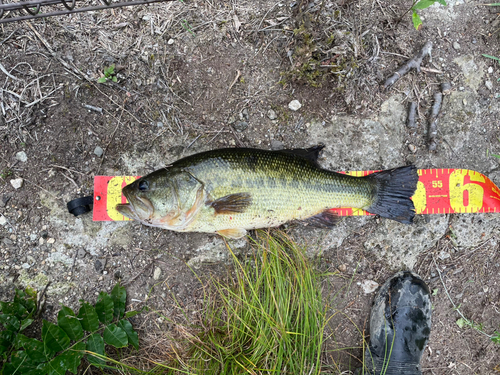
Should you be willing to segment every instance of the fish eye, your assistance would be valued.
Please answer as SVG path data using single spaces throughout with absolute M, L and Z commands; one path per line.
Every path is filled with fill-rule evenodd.
M 147 191 L 149 188 L 149 182 L 144 180 L 142 180 L 141 182 L 140 180 L 138 187 L 140 191 Z

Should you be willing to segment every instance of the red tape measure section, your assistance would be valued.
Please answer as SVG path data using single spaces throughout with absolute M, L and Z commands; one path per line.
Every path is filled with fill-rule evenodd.
M 416 214 L 472 213 L 485 212 L 500 212 L 500 190 L 493 182 L 483 175 L 474 171 L 462 169 L 426 169 L 418 170 L 419 180 L 416 192 L 412 198 L 415 205 Z M 130 220 L 116 211 L 115 205 L 128 202 L 121 192 L 123 187 L 139 178 L 138 176 L 96 176 L 94 180 L 94 198 L 93 221 L 117 221 Z M 371 215 L 362 209 L 344 208 L 336 208 L 331 210 L 342 216 L 354 216 Z M 356 171 L 347 173 L 359 177 L 367 175 L 375 171 Z

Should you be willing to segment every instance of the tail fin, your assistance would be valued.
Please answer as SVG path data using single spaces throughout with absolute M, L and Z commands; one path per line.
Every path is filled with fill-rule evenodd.
M 375 181 L 377 188 L 377 194 L 373 204 L 366 209 L 368 212 L 406 224 L 412 224 L 415 214 L 413 201 L 409 198 L 415 193 L 419 178 L 415 165 L 406 166 L 374 173 L 366 177 Z

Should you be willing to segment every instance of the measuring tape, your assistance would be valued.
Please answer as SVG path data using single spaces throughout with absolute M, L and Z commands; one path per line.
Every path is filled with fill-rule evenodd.
M 416 214 L 478 213 L 500 212 L 500 190 L 492 181 L 482 174 L 471 170 L 461 169 L 422 169 L 418 171 L 419 179 L 416 192 L 412 198 L 415 206 Z M 130 220 L 119 213 L 116 209 L 116 205 L 127 203 L 126 199 L 122 194 L 122 188 L 139 178 L 141 176 L 96 176 L 94 180 L 93 215 L 93 221 L 119 221 Z M 358 216 L 373 215 L 361 209 L 345 208 L 336 208 L 331 210 L 342 216 Z M 359 177 L 365 176 L 376 171 L 354 171 L 346 174 Z

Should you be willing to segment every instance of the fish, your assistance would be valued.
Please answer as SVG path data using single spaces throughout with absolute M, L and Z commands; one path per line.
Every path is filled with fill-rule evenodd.
M 319 166 L 318 157 L 324 145 L 319 145 L 312 148 L 274 151 L 248 148 L 234 148 L 218 149 L 188 156 L 136 180 L 121 190 L 129 203 L 116 205 L 117 210 L 124 216 L 147 225 L 179 232 L 193 232 L 216 233 L 235 240 L 246 235 L 248 230 L 275 227 L 291 221 L 299 221 L 323 227 L 333 227 L 338 217 L 332 212 L 332 208 L 345 207 L 360 208 L 374 214 L 406 224 L 412 224 L 415 213 L 412 197 L 416 190 L 419 177 L 415 166 L 410 165 L 373 173 L 363 177 L 356 177 L 327 170 Z

